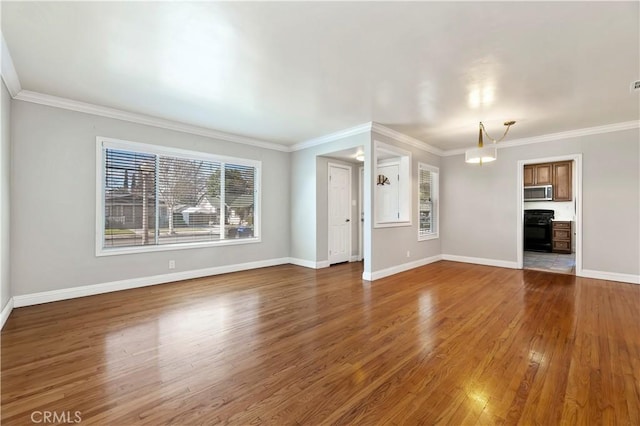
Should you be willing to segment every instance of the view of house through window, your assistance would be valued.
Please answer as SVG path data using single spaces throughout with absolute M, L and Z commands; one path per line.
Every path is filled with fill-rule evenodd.
M 438 168 L 421 163 L 419 163 L 419 229 L 418 236 L 419 240 L 429 239 L 438 237 L 438 228 L 437 224 L 438 218 L 438 211 L 437 207 L 438 197 Z
M 248 161 L 215 161 L 215 157 L 203 154 L 200 160 L 196 152 L 186 156 L 149 152 L 140 149 L 130 150 L 119 146 L 111 148 L 105 141 L 103 147 L 103 175 L 104 181 L 103 196 L 104 218 L 103 249 L 208 242 L 255 238 L 258 233 L 256 221 L 258 164 Z

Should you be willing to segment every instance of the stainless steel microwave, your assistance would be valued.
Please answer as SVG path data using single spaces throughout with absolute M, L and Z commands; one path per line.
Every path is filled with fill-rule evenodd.
M 524 187 L 524 201 L 553 201 L 553 189 L 552 185 L 544 185 L 542 186 L 534 186 Z

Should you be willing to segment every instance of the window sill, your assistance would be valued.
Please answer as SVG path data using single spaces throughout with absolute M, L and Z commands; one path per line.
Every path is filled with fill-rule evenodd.
M 398 227 L 405 227 L 410 226 L 412 225 L 411 221 L 400 221 L 396 222 L 381 222 L 375 223 L 374 228 L 379 228 Z
M 134 254 L 189 249 L 206 248 L 222 246 L 261 243 L 261 237 L 252 237 L 254 238 L 228 239 L 216 241 L 199 242 L 175 244 L 140 246 L 116 248 L 108 248 L 98 247 L 96 251 L 96 257 L 119 255 Z
M 426 235 L 418 236 L 418 241 L 425 241 L 437 239 L 439 238 L 439 235 L 437 234 L 430 234 Z

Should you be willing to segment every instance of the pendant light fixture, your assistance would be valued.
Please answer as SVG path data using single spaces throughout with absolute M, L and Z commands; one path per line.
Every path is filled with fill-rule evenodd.
M 473 164 L 481 164 L 497 160 L 497 151 L 496 144 L 505 138 L 510 128 L 516 121 L 507 121 L 503 124 L 507 127 L 501 138 L 497 140 L 490 137 L 486 131 L 482 122 L 479 122 L 479 134 L 477 147 L 466 150 L 465 155 L 465 162 Z M 483 134 L 487 136 L 488 139 L 492 140 L 492 144 L 484 147 Z

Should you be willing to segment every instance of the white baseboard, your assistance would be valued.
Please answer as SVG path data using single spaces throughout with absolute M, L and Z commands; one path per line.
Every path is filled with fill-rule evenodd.
M 369 281 L 373 281 L 402 272 L 419 267 L 442 260 L 441 255 L 437 255 L 431 257 L 425 258 L 391 267 L 381 270 L 370 272 L 363 272 L 362 277 L 365 280 Z
M 636 284 L 640 284 L 640 275 L 627 274 L 608 272 L 603 271 L 591 270 L 582 269 L 581 273 L 578 275 L 581 277 L 598 279 L 605 280 L 622 282 Z
M 482 265 L 491 266 L 514 269 L 518 269 L 518 264 L 515 262 L 494 259 L 480 258 L 463 256 L 443 254 L 442 256 L 442 260 L 476 264 Z
M 315 269 L 325 268 L 330 266 L 328 261 L 317 261 L 319 262 L 314 261 L 296 258 L 289 258 L 289 262 L 287 263 L 291 263 L 291 264 L 308 268 Z
M 362 259 L 358 256 L 360 255 L 352 255 L 350 258 L 350 262 L 356 262 L 361 260 Z
M 17 295 L 13 297 L 13 303 L 15 307 L 20 307 L 76 298 L 154 285 L 183 280 L 240 271 L 291 263 L 289 258 L 281 258 L 250 262 L 181 272 L 123 280 L 43 292 L 23 295 Z
M 5 305 L 0 314 L 0 330 L 3 328 L 8 318 L 12 311 L 14 306 L 14 302 L 13 298 L 10 298 Z
M 296 258 L 289 258 L 289 263 L 293 264 L 293 265 L 314 269 L 316 269 L 316 263 L 317 262 L 308 260 Z

